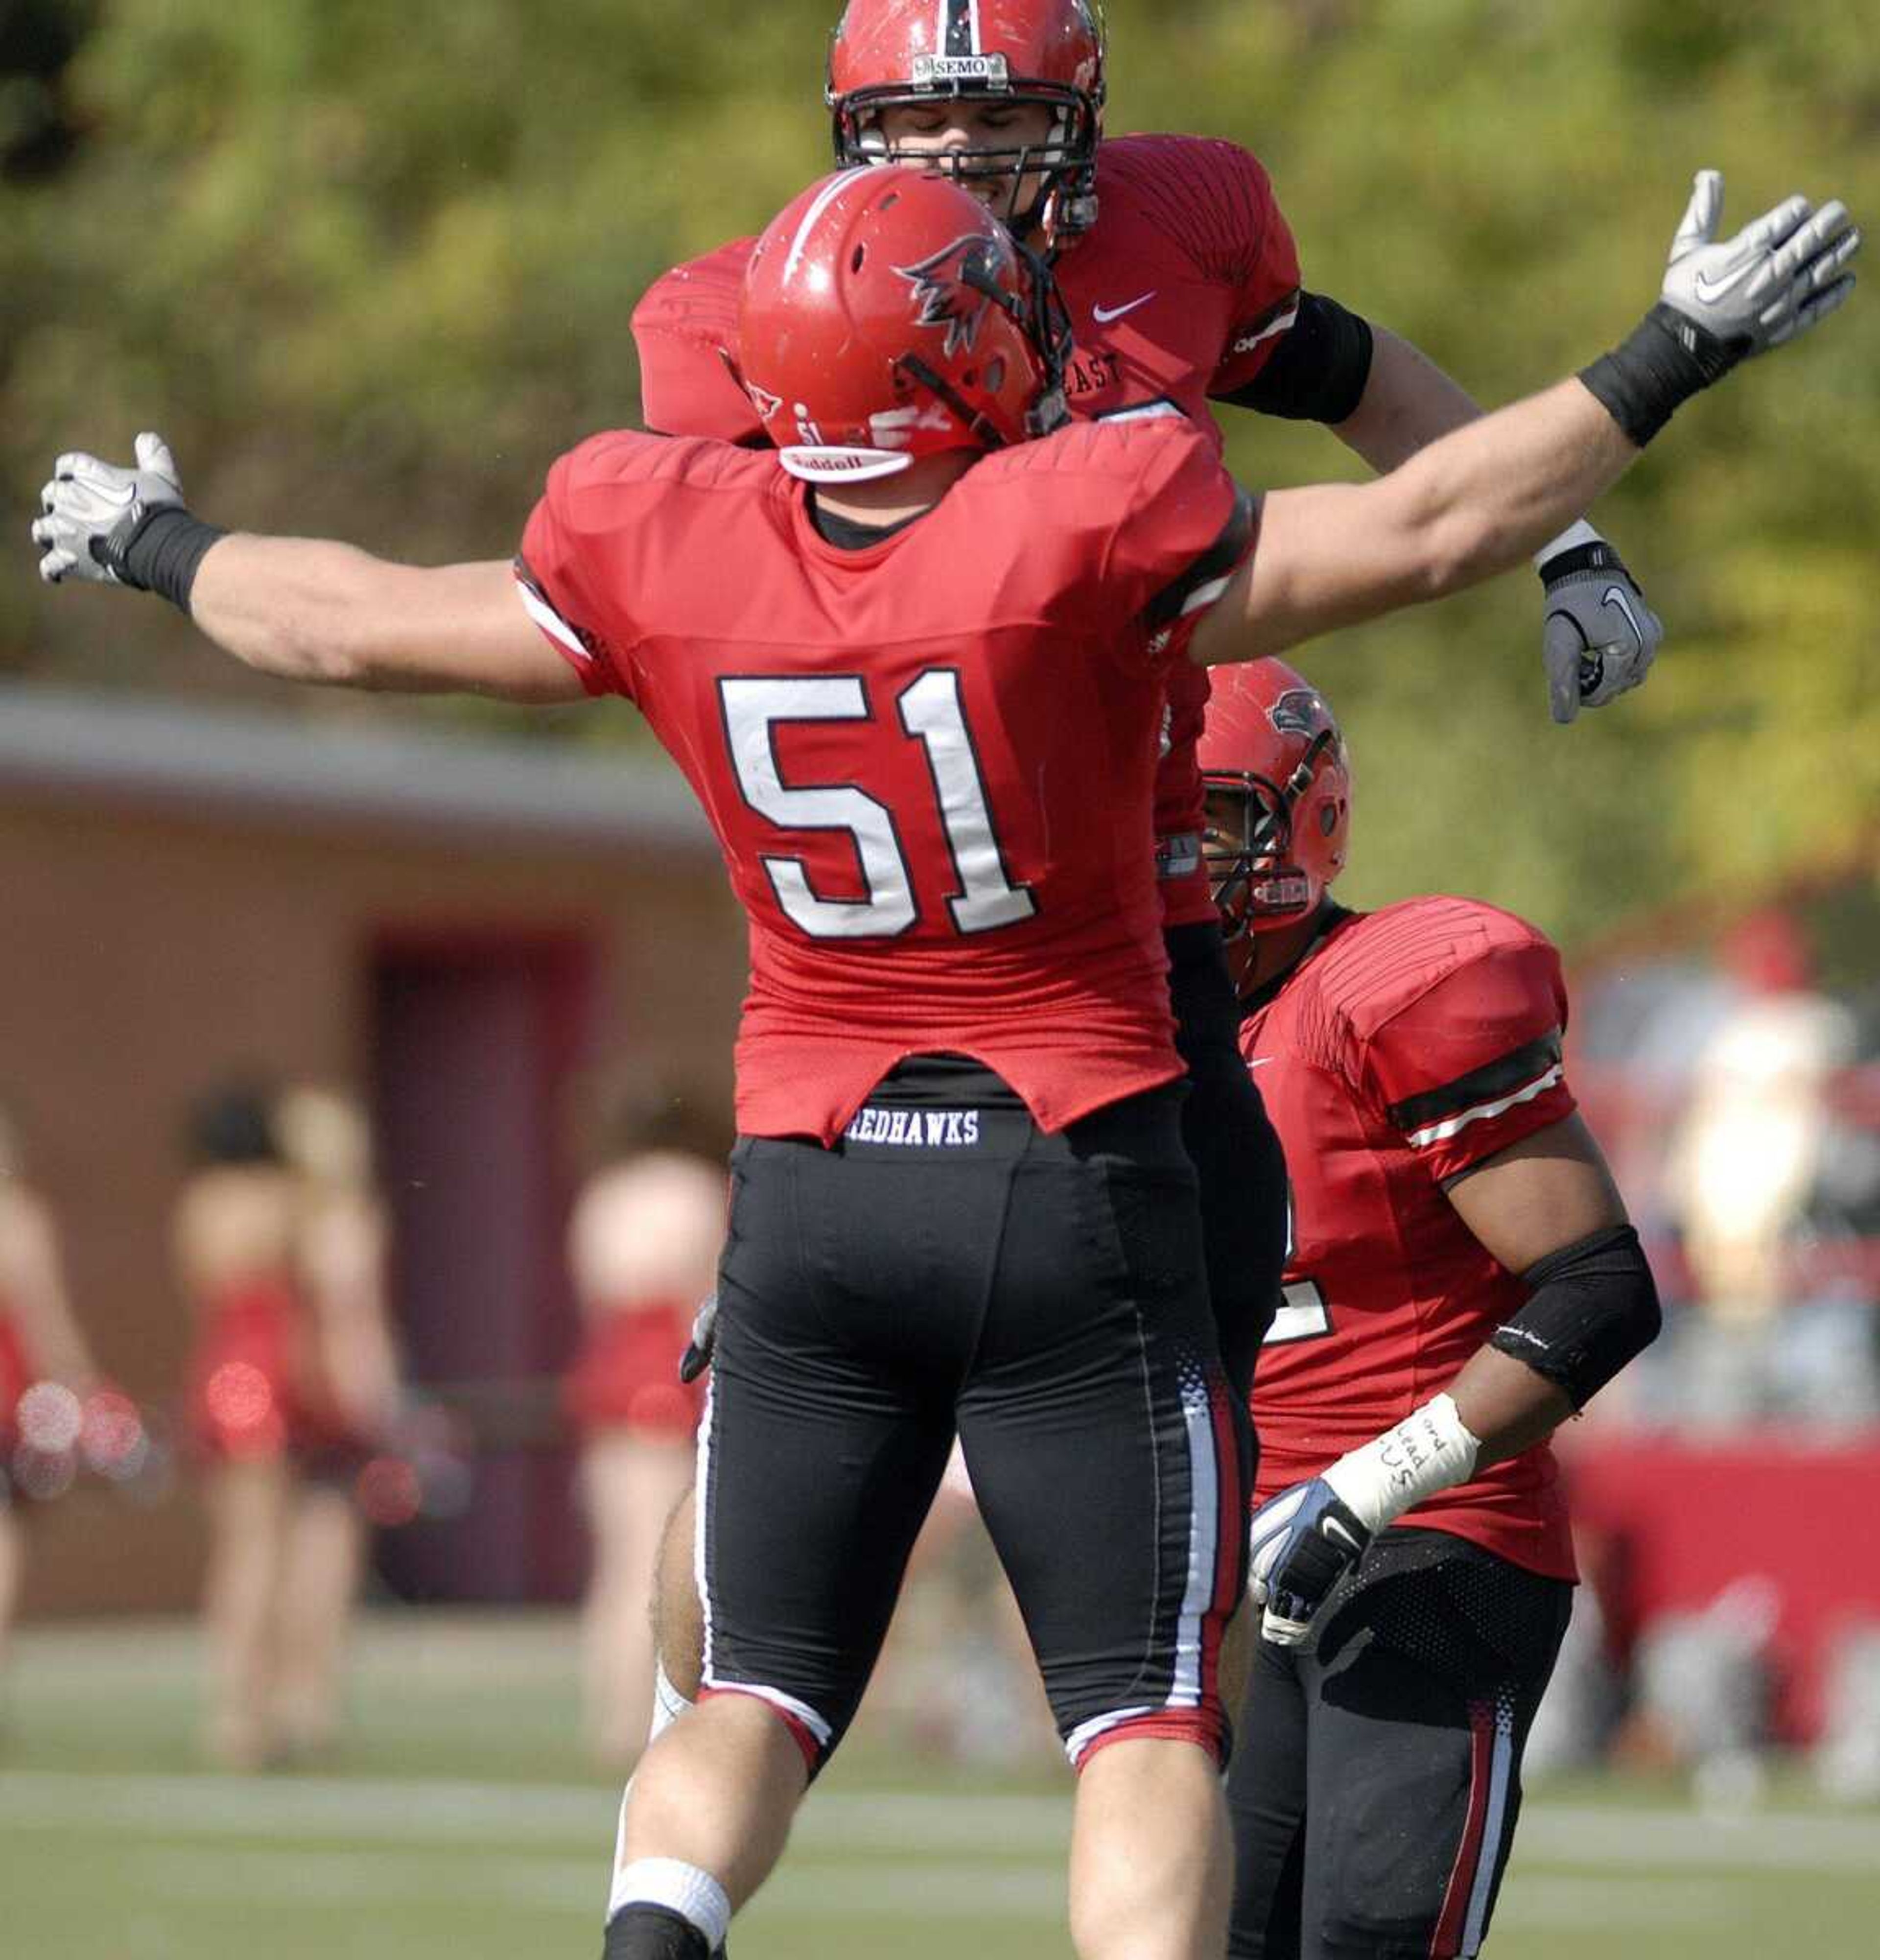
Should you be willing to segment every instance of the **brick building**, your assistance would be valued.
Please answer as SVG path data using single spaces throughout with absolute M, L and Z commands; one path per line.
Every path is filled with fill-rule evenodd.
M 602 1077 L 681 1083 L 729 1109 L 731 1037 L 744 974 L 743 933 L 708 831 L 678 777 L 657 756 L 458 738 L 355 719 L 330 724 L 11 687 L 0 690 L 0 1099 L 18 1115 L 33 1173 L 60 1216 L 75 1303 L 103 1366 L 142 1399 L 175 1405 L 187 1335 L 167 1246 L 186 1110 L 203 1090 L 247 1071 L 352 1083 L 369 1096 L 396 1223 L 395 1303 L 414 1376 L 421 1381 L 540 1380 L 565 1360 L 573 1333 L 559 1233 L 576 1168 L 568 1106 L 582 1082 Z M 579 1563 L 558 1462 L 534 1457 L 486 1464 L 471 1513 L 457 1526 L 417 1527 L 381 1550 L 381 1567 L 401 1589 L 431 1596 L 516 1599 L 565 1594 Z M 188 1604 L 198 1583 L 200 1523 L 187 1484 L 145 1510 L 84 1491 L 35 1519 L 28 1611 L 139 1610 Z

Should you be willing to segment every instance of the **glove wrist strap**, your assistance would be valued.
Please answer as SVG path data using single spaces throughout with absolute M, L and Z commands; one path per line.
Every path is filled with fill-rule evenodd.
M 1747 339 L 1722 340 L 1675 308 L 1662 301 L 1654 306 L 1624 343 L 1580 372 L 1579 378 L 1611 415 L 1630 441 L 1643 449 L 1683 402 L 1726 374 L 1749 349 Z
M 190 612 L 190 595 L 202 559 L 213 545 L 227 534 L 224 530 L 199 520 L 180 504 L 167 503 L 138 513 L 108 537 L 93 542 L 93 555 L 110 568 L 121 583 L 134 589 L 149 591 L 170 602 L 186 615 Z
M 1436 1492 L 1465 1481 L 1473 1473 L 1481 1446 L 1479 1440 L 1463 1424 L 1451 1396 L 1440 1393 L 1391 1429 L 1341 1459 L 1323 1473 L 1325 1482 L 1374 1534 L 1405 1511 Z

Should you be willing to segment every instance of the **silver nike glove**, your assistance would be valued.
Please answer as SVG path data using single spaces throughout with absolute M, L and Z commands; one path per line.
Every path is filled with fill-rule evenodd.
M 1543 651 L 1552 719 L 1559 724 L 1571 724 L 1583 708 L 1599 708 L 1643 683 L 1662 641 L 1664 628 L 1613 546 L 1588 525 L 1578 524 L 1542 553 L 1536 562 L 1545 598 Z
M 1722 173 L 1707 169 L 1696 173 L 1691 198 L 1672 243 L 1660 301 L 1745 357 L 1767 351 L 1807 331 L 1843 304 L 1855 283 L 1847 268 L 1861 247 L 1862 236 L 1841 201 L 1832 199 L 1817 211 L 1807 197 L 1795 195 L 1764 214 L 1726 241 L 1715 240 L 1725 196 Z
M 182 504 L 183 494 L 177 469 L 167 445 L 160 435 L 146 431 L 135 438 L 135 466 L 114 466 L 85 452 L 60 455 L 41 495 L 41 515 L 31 527 L 32 539 L 40 547 L 40 576 L 51 584 L 71 579 L 110 584 L 135 584 L 125 576 L 123 551 L 151 514 L 165 506 Z

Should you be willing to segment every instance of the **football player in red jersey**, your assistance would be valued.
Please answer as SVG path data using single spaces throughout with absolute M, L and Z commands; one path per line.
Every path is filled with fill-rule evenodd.
M 1259 1742 L 1236 1755 L 1229 1784 L 1239 1866 L 1230 1951 L 1270 1960 L 1309 1955 L 1471 1956 L 1481 1945 L 1514 1835 L 1522 1747 L 1566 1628 L 1576 1568 L 1548 1436 L 1656 1335 L 1659 1303 L 1636 1233 L 1564 1077 L 1560 1049 L 1567 1005 L 1557 953 L 1533 927 L 1489 905 L 1449 897 L 1419 897 L 1363 915 L 1341 908 L 1329 889 L 1344 866 L 1351 813 L 1349 767 L 1340 730 L 1322 698 L 1290 667 L 1271 659 L 1228 673 L 1217 688 L 1201 752 L 1209 792 L 1208 853 L 1242 1001 L 1242 1047 L 1286 1147 L 1293 1211 L 1283 1305 L 1261 1360 L 1252 1407 L 1263 1446 L 1253 1520 L 1254 1593 L 1265 1610 L 1242 1725 Z
M 838 162 L 856 166 L 887 157 L 936 160 L 1051 259 L 1075 330 L 1064 386 L 1070 412 L 1090 418 L 1181 413 L 1214 434 L 1211 403 L 1325 423 L 1376 469 L 1387 469 L 1480 412 L 1469 396 L 1411 345 L 1302 285 L 1298 250 L 1264 167 L 1236 144 L 1186 135 L 1103 137 L 1105 53 L 1099 9 L 1083 0 L 849 0 L 831 39 L 826 91 Z M 1236 1048 L 1234 1006 L 1198 854 L 1201 793 L 1194 755 L 1208 692 L 1205 673 L 1180 666 L 1170 676 L 1154 829 L 1171 990 L 1190 1090 L 1183 1110 L 1184 1138 L 1200 1179 L 1211 1299 L 1230 1376 L 1245 1390 L 1272 1306 L 1284 1230 L 1278 1152 Z M 634 314 L 645 426 L 658 432 L 762 444 L 768 433 L 737 377 L 737 306 L 748 237 L 674 269 L 651 287 Z M 1661 636 L 1659 625 L 1610 545 L 1581 523 L 1539 552 L 1546 597 L 1544 642 L 1554 714 L 1563 721 L 1641 681 Z M 663 1554 L 661 1672 L 682 1691 L 695 1683 L 700 1629 L 688 1586 L 689 1516 L 681 1510 Z
M 224 533 L 188 511 L 167 447 L 146 434 L 129 469 L 76 451 L 59 457 L 32 528 L 43 574 L 156 591 L 244 662 L 284 677 L 380 687 L 466 689 L 531 702 L 617 693 L 634 699 L 698 794 L 752 924 L 752 978 L 739 1038 L 738 1144 L 717 1361 L 700 1446 L 706 1696 L 649 1750 L 625 1818 L 606 1943 L 612 1960 L 704 1959 L 778 1858 L 801 1795 L 853 1715 L 956 1430 L 1032 1636 L 1079 1785 L 1071 1869 L 1072 1933 L 1082 1953 L 1141 1960 L 1219 1952 L 1226 1919 L 1222 1644 L 1245 1573 L 1245 1409 L 1229 1391 L 1207 1298 L 1148 832 L 1167 669 L 1244 660 L 1506 569 L 1623 473 L 1678 406 L 1743 359 L 1810 328 L 1845 298 L 1859 239 L 1843 207 L 1793 198 L 1719 243 L 1719 180 L 1700 180 L 1654 306 L 1627 339 L 1577 376 L 1446 438 L 1379 482 L 1246 496 L 1186 417 L 1064 425 L 1058 313 L 1048 278 L 974 198 L 930 171 L 844 172 L 803 193 L 768 230 L 746 272 L 739 337 L 743 378 L 778 453 L 617 432 L 591 439 L 554 466 L 518 562 L 413 568 L 329 541 Z

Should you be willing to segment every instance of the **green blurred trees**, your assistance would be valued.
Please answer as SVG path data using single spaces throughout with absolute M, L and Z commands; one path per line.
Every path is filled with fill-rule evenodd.
M 506 552 L 548 463 L 587 430 L 631 418 L 637 393 L 628 314 L 663 265 L 757 224 L 828 158 L 821 61 L 836 2 L 477 0 L 395 8 L 376 0 L 0 0 L 0 457 L 19 530 L 52 454 L 78 443 L 116 453 L 151 424 L 172 438 L 200 508 L 257 527 L 332 531 L 419 560 Z M 1872 299 L 1866 294 L 1815 345 L 1698 404 L 1597 515 L 1621 545 L 1672 635 L 1647 690 L 1565 732 L 1547 724 L 1539 668 L 1538 588 L 1527 577 L 1306 651 L 1353 733 L 1362 800 L 1354 898 L 1440 886 L 1501 899 L 1579 940 L 1671 892 L 1761 890 L 1793 868 L 1871 848 L 1880 819 L 1880 373 Z M 1722 167 L 1737 221 L 1796 186 L 1880 213 L 1880 60 L 1866 8 L 1844 0 L 1778 8 L 1741 0 L 1118 0 L 1112 7 L 1112 127 L 1207 130 L 1245 142 L 1271 169 L 1312 284 L 1407 335 L 1491 402 L 1580 364 L 1628 326 L 1646 300 L 1694 167 Z M 44 600 L 23 543 L 0 559 L 0 667 L 40 676 L 183 689 L 244 684 L 156 611 Z M 1332 438 L 1228 412 L 1234 466 L 1254 484 L 1362 472 Z M 618 718 L 574 716 L 549 725 L 619 736 Z

